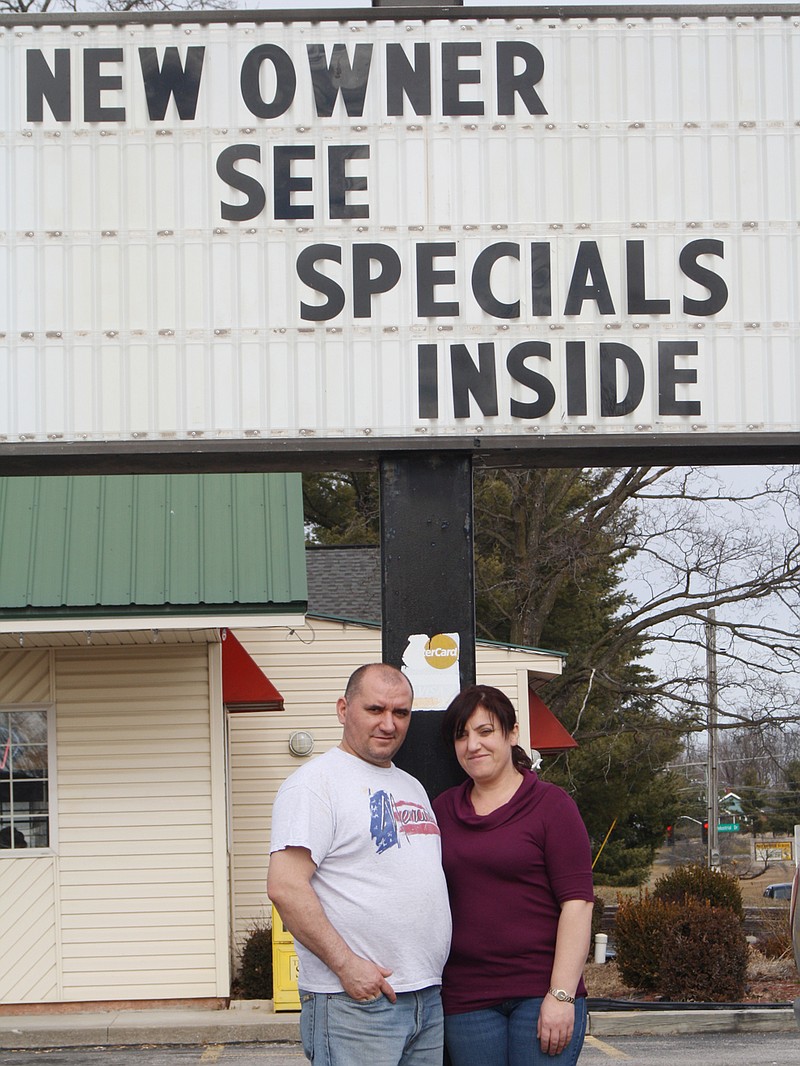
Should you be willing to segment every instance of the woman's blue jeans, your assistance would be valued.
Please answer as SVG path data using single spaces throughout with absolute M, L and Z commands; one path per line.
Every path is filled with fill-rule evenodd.
M 587 1015 L 586 998 L 579 998 L 575 1004 L 575 1025 L 570 1043 L 560 1054 L 552 1056 L 542 1051 L 536 1034 L 539 1012 L 542 1002 L 541 998 L 509 999 L 490 1008 L 445 1017 L 445 1035 L 447 1048 L 453 1066 L 573 1066 L 578 1060 L 585 1036 Z

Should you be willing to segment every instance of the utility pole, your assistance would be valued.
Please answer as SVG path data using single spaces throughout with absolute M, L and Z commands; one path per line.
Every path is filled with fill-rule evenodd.
M 707 653 L 707 694 L 708 700 L 707 725 L 708 741 L 707 745 L 706 790 L 708 831 L 707 836 L 707 863 L 710 868 L 718 868 L 720 864 L 718 824 L 718 782 L 717 737 L 718 690 L 717 673 L 716 638 L 716 618 L 714 609 L 710 609 L 705 626 Z

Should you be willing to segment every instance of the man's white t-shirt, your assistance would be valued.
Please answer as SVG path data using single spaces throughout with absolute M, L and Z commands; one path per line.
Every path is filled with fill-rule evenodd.
M 441 983 L 441 975 L 450 947 L 451 923 L 446 884 L 442 868 L 439 830 L 425 790 L 415 778 L 393 765 L 383 769 L 335 747 L 295 772 L 282 784 L 273 807 L 271 853 L 296 845 L 308 849 L 317 868 L 310 882 L 330 922 L 356 954 L 393 971 L 388 981 L 396 992 L 412 991 Z M 334 972 L 298 942 L 299 987 L 314 992 L 342 992 L 342 986 Z

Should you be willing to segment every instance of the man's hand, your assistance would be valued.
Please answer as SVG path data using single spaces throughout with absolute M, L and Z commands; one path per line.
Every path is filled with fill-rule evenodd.
M 353 953 L 337 973 L 345 992 L 353 999 L 363 1002 L 376 999 L 381 995 L 385 995 L 391 1003 L 396 1003 L 396 994 L 387 979 L 393 971 L 375 964 Z
M 316 867 L 307 848 L 290 847 L 271 855 L 268 878 L 268 894 L 280 912 L 285 927 L 303 944 L 337 975 L 346 993 L 355 1000 L 366 1001 L 385 995 L 391 1003 L 396 1003 L 396 994 L 387 980 L 392 971 L 357 955 L 328 920 L 310 883 Z

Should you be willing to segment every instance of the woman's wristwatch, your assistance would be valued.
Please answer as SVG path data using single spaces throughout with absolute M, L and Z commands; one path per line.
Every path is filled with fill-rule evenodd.
M 566 991 L 562 989 L 550 988 L 548 993 L 561 1002 L 570 1003 L 575 1003 L 575 997 L 569 995 Z

